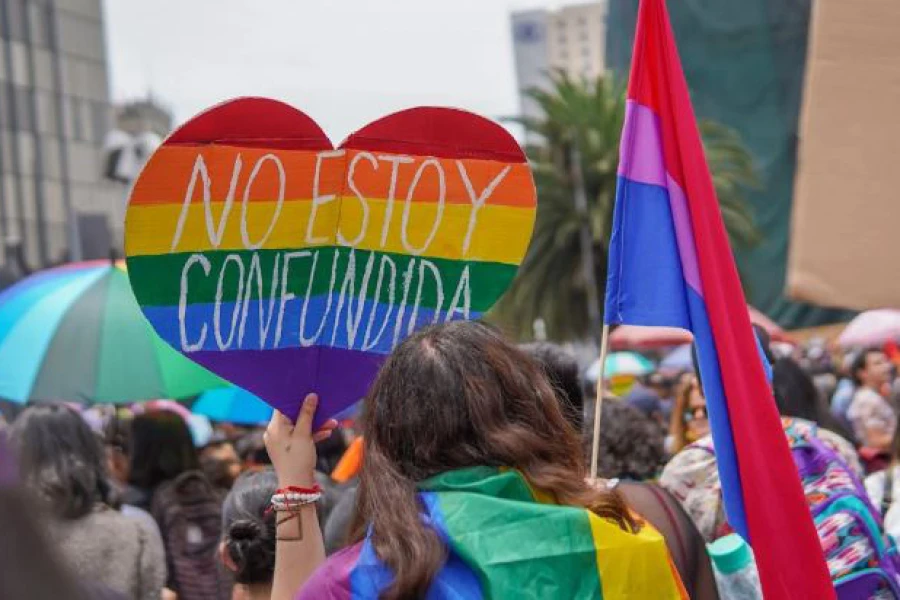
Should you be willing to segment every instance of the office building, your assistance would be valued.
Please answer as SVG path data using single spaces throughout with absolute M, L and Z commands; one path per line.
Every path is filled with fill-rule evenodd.
M 607 6 L 606 0 L 563 7 L 555 11 L 535 10 L 516 12 L 511 15 L 514 53 L 521 112 L 524 116 L 539 116 L 538 107 L 525 95 L 528 89 L 548 86 L 549 80 L 548 73 L 554 70 L 561 70 L 574 78 L 594 79 L 605 71 L 606 19 Z
M 102 177 L 102 143 L 112 121 L 102 7 L 101 0 L 0 0 L 0 237 L 0 266 L 12 261 L 8 247 L 20 244 L 22 260 L 16 261 L 29 271 L 73 258 L 88 258 L 108 254 L 106 239 L 111 239 L 111 230 L 120 224 L 111 222 L 110 215 L 117 193 Z M 83 247 L 81 240 L 92 240 L 89 248 Z

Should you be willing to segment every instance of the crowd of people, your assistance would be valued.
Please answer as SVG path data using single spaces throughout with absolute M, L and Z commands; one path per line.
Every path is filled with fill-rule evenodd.
M 628 589 L 635 598 L 719 598 L 720 592 L 706 545 L 732 533 L 724 509 L 701 379 L 694 371 L 653 373 L 639 379 L 623 397 L 606 396 L 602 405 L 598 481 L 587 476 L 592 444 L 594 393 L 572 355 L 550 343 L 515 346 L 492 327 L 479 323 L 450 323 L 421 331 L 400 344 L 386 361 L 354 418 L 312 431 L 317 397 L 307 396 L 296 424 L 277 412 L 266 429 L 222 424 L 198 441 L 184 412 L 166 406 L 86 411 L 68 404 L 35 404 L 8 415 L 0 433 L 0 598 L 56 599 L 225 600 L 361 598 L 593 598 Z M 817 343 L 772 351 L 764 332 L 758 332 L 770 366 L 773 392 L 834 580 L 873 560 L 865 554 L 855 562 L 822 531 L 840 525 L 839 515 L 818 508 L 840 483 L 871 512 L 886 545 L 900 539 L 900 436 L 896 425 L 900 406 L 899 354 L 893 347 L 838 354 Z

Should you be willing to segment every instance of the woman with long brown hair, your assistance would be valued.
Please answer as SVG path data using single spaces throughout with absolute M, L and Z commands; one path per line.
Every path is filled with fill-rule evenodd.
M 536 363 L 488 326 L 477 323 L 452 323 L 426 329 L 403 342 L 385 362 L 366 399 L 364 464 L 359 485 L 357 543 L 331 557 L 313 576 L 309 575 L 325 558 L 313 507 L 304 504 L 297 519 L 280 519 L 273 600 L 282 600 L 303 585 L 300 599 L 343 597 L 391 599 L 424 598 L 599 598 L 624 593 L 632 597 L 677 598 L 686 597 L 660 534 L 636 520 L 617 493 L 587 485 L 578 432 L 565 420 L 553 390 Z M 277 414 L 267 432 L 267 443 L 282 487 L 310 485 L 315 454 L 310 429 L 316 398 L 308 397 L 296 427 Z

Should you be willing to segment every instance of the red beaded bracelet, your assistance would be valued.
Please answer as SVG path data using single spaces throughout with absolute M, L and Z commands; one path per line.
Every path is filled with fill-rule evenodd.
M 322 488 L 316 483 L 313 487 L 309 488 L 294 486 L 289 486 L 282 488 L 277 489 L 274 495 L 285 494 L 289 493 L 312 494 L 318 494 L 322 492 Z

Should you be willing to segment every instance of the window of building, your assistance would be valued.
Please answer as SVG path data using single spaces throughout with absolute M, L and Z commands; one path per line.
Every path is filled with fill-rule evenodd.
M 105 137 L 111 127 L 111 118 L 109 107 L 104 102 L 91 102 L 91 119 L 92 125 L 93 141 L 98 144 L 102 144 Z
M 51 37 L 50 32 L 50 17 L 48 7 L 39 2 L 29 2 L 28 7 L 28 11 L 30 40 L 33 45 L 43 47 L 49 46 Z
M 25 32 L 23 13 L 24 9 L 23 0 L 5 0 L 6 15 L 7 19 L 6 23 L 3 23 L 2 32 L 4 36 L 12 40 L 22 40 Z
M 13 124 L 13 130 L 30 132 L 35 124 L 32 108 L 31 98 L 29 90 L 25 88 L 16 86 L 14 87 L 15 103 L 14 109 L 15 117 Z
M 0 85 L 0 131 L 10 129 L 12 121 L 10 104 L 8 100 L 7 85 Z
M 85 84 L 82 88 L 84 97 L 99 101 L 106 101 L 108 97 L 108 82 L 105 67 L 102 63 L 98 63 L 91 61 L 85 61 L 82 68 L 85 78 Z
M 58 179 L 62 178 L 61 169 L 60 145 L 58 139 L 48 136 L 42 136 L 40 140 L 45 177 L 49 178 Z
M 75 140 L 83 140 L 85 137 L 85 126 L 82 120 L 82 113 L 80 107 L 80 99 L 71 96 L 66 98 L 66 102 L 69 108 L 68 115 L 70 126 L 70 137 Z
M 103 60 L 104 56 L 102 28 L 99 21 L 84 17 L 65 11 L 58 11 L 58 18 L 59 48 L 61 52 L 98 61 Z
M 72 142 L 68 147 L 69 175 L 73 181 L 77 182 L 94 184 L 97 180 L 100 172 L 98 161 L 98 153 L 96 147 L 92 144 L 77 142 Z
M 13 143 L 13 134 L 7 130 L 0 129 L 0 173 L 5 173 L 10 174 L 16 171 L 14 164 L 13 157 L 14 148 Z M 13 198 L 10 194 L 9 198 Z
M 16 143 L 18 144 L 19 156 L 19 173 L 23 175 L 34 175 L 34 170 L 37 147 L 33 134 L 25 131 L 20 131 L 16 136 Z M 34 192 L 33 184 L 30 191 Z M 29 179 L 27 176 L 21 179 Z M 34 202 L 33 196 L 30 202 Z M 26 194 L 26 202 L 28 198 Z
M 55 100 L 52 94 L 45 92 L 37 92 L 37 124 L 39 133 L 55 136 L 59 136 L 59 129 L 56 111 Z
M 11 41 L 9 48 L 12 65 L 11 81 L 16 85 L 27 86 L 31 85 L 30 71 L 29 69 L 27 49 L 24 43 L 16 41 Z
M 101 13 L 101 0 L 66 0 L 61 4 L 61 8 L 67 13 L 89 18 L 97 18 Z
M 40 89 L 49 92 L 55 89 L 54 83 L 52 59 L 50 51 L 42 48 L 33 48 L 35 86 Z

